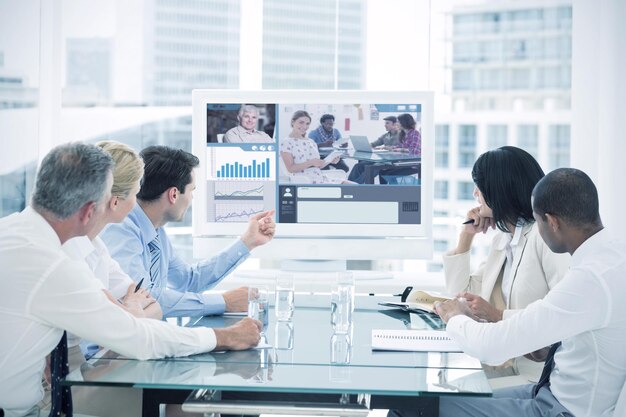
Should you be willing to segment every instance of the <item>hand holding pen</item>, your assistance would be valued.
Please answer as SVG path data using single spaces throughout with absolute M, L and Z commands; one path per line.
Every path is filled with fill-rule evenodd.
M 127 307 L 132 304 L 137 304 L 142 310 L 156 301 L 150 294 L 147 289 L 140 287 L 143 282 L 143 278 L 136 286 L 132 285 L 129 286 L 127 293 L 123 299 L 123 304 Z
M 477 207 L 470 210 L 467 214 L 466 219 L 462 224 L 464 225 L 463 229 L 463 233 L 469 234 L 486 233 L 489 228 L 495 229 L 495 223 L 492 217 L 483 217 L 479 215 L 480 207 Z
M 135 293 L 138 292 L 141 287 L 142 284 L 144 280 L 144 278 L 141 278 L 141 280 L 139 282 L 136 286 L 134 290 Z

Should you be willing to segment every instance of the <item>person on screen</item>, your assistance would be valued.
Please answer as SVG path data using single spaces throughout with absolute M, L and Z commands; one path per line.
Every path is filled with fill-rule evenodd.
M 375 141 L 371 143 L 372 148 L 391 149 L 399 145 L 400 141 L 399 134 L 400 136 L 400 126 L 397 122 L 398 120 L 396 116 L 388 116 L 383 119 L 385 123 L 384 126 L 386 132 L 382 135 Z
M 375 141 L 371 143 L 372 148 L 391 149 L 399 145 L 399 137 L 400 129 L 395 116 L 388 116 L 383 119 L 385 123 L 384 126 L 386 132 Z M 365 175 L 365 170 L 366 166 L 370 166 L 370 169 L 374 169 L 373 167 L 374 163 L 369 161 L 360 161 L 351 169 L 348 179 L 359 184 L 363 184 L 367 182 L 367 178 Z M 374 178 L 378 173 L 378 171 L 369 177 Z
M 416 122 L 412 115 L 406 113 L 398 116 L 397 119 L 400 125 L 399 144 L 393 149 L 401 151 L 407 152 L 411 155 L 416 156 L 421 156 L 421 134 L 416 128 Z
M 615 408 L 626 379 L 626 305 L 623 301 L 626 296 L 626 242 L 604 228 L 600 218 L 597 188 L 583 171 L 571 168 L 560 168 L 549 173 L 538 182 L 532 193 L 532 212 L 539 234 L 551 251 L 570 254 L 572 266 L 560 282 L 543 298 L 533 303 L 513 317 L 496 323 L 482 323 L 474 320 L 473 310 L 466 301 L 455 299 L 435 306 L 437 312 L 447 324 L 447 332 L 465 352 L 486 362 L 495 364 L 548 345 L 552 346 L 542 377 L 537 384 L 529 384 L 494 391 L 493 398 L 477 398 L 450 396 L 440 396 L 439 417 L 504 416 L 529 417 L 548 416 L 579 417 L 616 416 Z M 413 411 L 391 411 L 390 416 L 417 416 Z
M 569 256 L 553 253 L 541 238 L 532 214 L 531 193 L 536 184 L 544 177 L 544 173 L 536 160 L 527 152 L 517 147 L 506 146 L 481 154 L 473 166 L 472 175 L 475 184 L 474 193 L 479 205 L 467 212 L 467 219 L 473 221 L 463 227 L 456 247 L 443 256 L 447 293 L 459 294 L 467 299 L 476 316 L 490 322 L 496 322 L 513 315 L 531 303 L 544 297 L 563 278 L 570 264 Z M 492 240 L 488 256 L 474 272 L 470 271 L 470 252 L 476 234 L 485 232 L 490 228 L 499 230 Z M 524 358 L 518 358 L 507 364 L 517 372 L 521 370 L 531 378 L 537 378 L 541 371 L 541 365 Z M 494 369 L 492 376 L 500 372 Z
M 220 294 L 208 294 L 203 292 L 219 283 L 246 258 L 253 249 L 270 241 L 274 234 L 273 210 L 259 213 L 250 218 L 247 230 L 233 245 L 211 258 L 192 265 L 187 264 L 175 253 L 164 228 L 167 223 L 182 220 L 192 200 L 195 183 L 195 170 L 199 164 L 198 158 L 185 151 L 165 146 L 150 146 L 141 151 L 145 166 L 144 178 L 137 197 L 137 203 L 123 223 L 110 225 L 100 234 L 112 256 L 135 282 L 141 283 L 161 305 L 164 317 L 185 316 L 196 316 L 247 311 L 247 288 L 243 287 Z
M 316 184 L 324 184 L 353 183 L 350 181 L 332 178 L 325 174 L 321 169 L 326 163 L 320 156 L 316 143 L 311 139 L 306 137 L 306 133 L 311 123 L 311 118 L 307 111 L 299 110 L 294 113 L 291 119 L 291 124 L 292 130 L 289 136 L 280 142 L 280 155 L 287 170 L 291 173 L 303 173 L 309 178 L 311 183 Z M 339 162 L 339 156 L 332 162 Z
M 341 134 L 338 129 L 334 128 L 335 118 L 332 114 L 324 114 L 320 119 L 320 124 L 318 128 L 313 130 L 309 133 L 308 137 L 315 141 L 318 147 L 331 147 L 338 140 L 342 138 Z M 325 166 L 322 169 L 326 170 L 331 168 L 340 169 L 348 173 L 349 168 L 343 160 L 339 159 L 336 163 L 332 163 Z M 341 146 L 346 147 L 347 143 Z
M 43 159 L 38 170 L 30 206 L 22 211 L 0 219 L 0 263 L 2 270 L 0 281 L 0 330 L 2 337 L 0 344 L 1 371 L 0 376 L 0 408 L 6 416 L 49 415 L 40 411 L 38 403 L 43 397 L 42 380 L 47 356 L 52 350 L 53 362 L 64 368 L 67 360 L 67 342 L 65 330 L 132 359 L 148 359 L 187 355 L 225 349 L 246 349 L 259 343 L 261 322 L 247 318 L 230 327 L 218 329 L 181 327 L 159 320 L 135 317 L 108 299 L 94 274 L 85 262 L 70 259 L 62 248 L 62 244 L 74 237 L 87 235 L 100 222 L 112 195 L 114 161 L 105 151 L 93 145 L 72 143 L 54 147 Z M 51 387 L 67 398 L 60 402 L 53 396 L 52 415 L 71 410 L 71 399 L 60 383 L 67 370 L 51 366 Z
M 247 105 L 243 104 L 240 109 L 237 116 L 240 125 L 232 128 L 225 133 L 223 140 L 224 143 L 271 143 L 275 141 L 266 133 L 256 129 L 259 116 L 259 111 L 256 105 Z
M 407 153 L 411 156 L 421 157 L 421 133 L 416 128 L 416 122 L 411 114 L 406 113 L 398 116 L 397 121 L 400 126 L 399 145 L 392 147 L 392 150 Z M 410 176 L 421 175 L 421 166 L 417 167 L 410 166 L 408 167 L 403 167 L 387 169 L 381 169 L 379 172 L 380 183 L 385 184 L 391 181 L 398 182 L 397 178 Z

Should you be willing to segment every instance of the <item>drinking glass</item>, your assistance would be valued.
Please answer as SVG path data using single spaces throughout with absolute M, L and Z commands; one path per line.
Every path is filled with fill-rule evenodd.
M 250 286 L 248 292 L 248 317 L 258 320 L 262 323 L 263 327 L 261 332 L 261 336 L 264 337 L 266 329 L 268 325 L 269 294 L 268 286 L 260 285 Z
M 275 314 L 278 321 L 288 321 L 292 319 L 294 310 L 294 282 L 293 275 L 288 273 L 281 273 L 276 277 L 275 296 Z
M 354 281 L 352 273 L 346 272 L 337 273 L 337 279 L 332 291 L 331 298 L 331 322 L 334 333 L 348 333 L 352 325 L 354 306 L 354 294 L 355 290 Z

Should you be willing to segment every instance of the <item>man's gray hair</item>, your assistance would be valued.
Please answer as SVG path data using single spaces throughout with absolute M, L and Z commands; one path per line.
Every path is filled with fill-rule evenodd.
M 259 115 L 259 109 L 258 107 L 254 105 L 245 104 L 241 106 L 238 113 L 238 117 L 241 118 L 245 112 L 253 112 Z
M 114 162 L 110 155 L 98 147 L 77 142 L 61 145 L 54 148 L 45 156 L 39 168 L 31 203 L 34 208 L 40 208 L 46 210 L 60 220 L 66 219 L 76 213 L 81 207 L 90 202 L 95 202 L 99 204 L 106 194 L 107 178 L 114 166 Z

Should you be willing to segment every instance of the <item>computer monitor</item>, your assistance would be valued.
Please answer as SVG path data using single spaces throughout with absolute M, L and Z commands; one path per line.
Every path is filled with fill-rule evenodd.
M 432 213 L 434 138 L 433 117 L 433 94 L 429 92 L 333 91 L 262 91 L 194 90 L 192 95 L 193 107 L 193 152 L 200 160 L 193 203 L 194 256 L 205 257 L 229 244 L 245 230 L 250 216 L 263 210 L 276 209 L 277 231 L 272 242 L 254 250 L 252 256 L 274 259 L 330 260 L 430 259 L 432 255 Z M 421 139 L 421 153 L 406 149 L 372 154 L 372 159 L 355 159 L 354 151 L 345 137 L 350 135 L 365 136 L 374 140 L 385 133 L 385 118 L 409 114 Z M 357 164 L 362 168 L 375 169 L 374 174 L 362 184 L 345 182 Z M 332 114 L 336 131 L 321 130 L 320 118 Z M 322 168 L 318 162 L 331 152 L 335 153 L 330 164 Z M 302 120 L 311 122 L 303 134 Z M 330 142 L 333 135 L 345 138 Z M 318 143 L 308 137 L 313 131 Z

